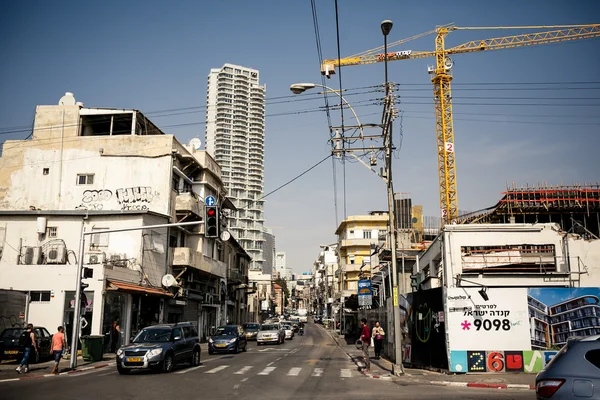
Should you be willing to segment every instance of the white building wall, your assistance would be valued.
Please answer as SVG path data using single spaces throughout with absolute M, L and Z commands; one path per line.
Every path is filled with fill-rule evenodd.
M 600 240 L 586 241 L 575 236 L 569 235 L 568 252 L 564 242 L 565 233 L 561 232 L 557 224 L 548 223 L 544 224 L 496 224 L 448 225 L 441 236 L 437 238 L 427 251 L 419 257 L 419 261 L 416 265 L 417 272 L 429 269 L 429 274 L 434 278 L 425 282 L 422 289 L 445 286 L 459 287 L 456 277 L 469 271 L 463 269 L 463 261 L 461 255 L 461 246 L 472 246 L 541 245 L 553 245 L 555 250 L 556 272 L 543 274 L 512 274 L 471 276 L 467 279 L 488 286 L 582 286 L 600 286 Z M 569 262 L 571 270 L 569 275 Z
M 31 302 L 29 310 L 28 321 L 53 330 L 63 322 L 65 299 L 66 292 L 76 291 L 77 275 L 78 250 L 81 230 L 84 224 L 88 232 L 94 228 L 112 229 L 164 223 L 164 219 L 159 217 L 125 214 L 117 216 L 91 217 L 82 225 L 83 216 L 68 216 L 53 214 L 46 215 L 47 225 L 57 228 L 57 238 L 40 240 L 37 231 L 37 217 L 31 214 L 27 216 L 14 216 L 0 215 L 0 226 L 4 226 L 7 233 L 0 264 L 0 288 L 21 291 L 51 291 L 51 302 Z M 85 281 L 89 286 L 85 293 L 93 293 L 93 317 L 91 330 L 93 334 L 103 334 L 101 326 L 103 298 L 106 277 L 118 276 L 119 280 L 139 284 L 145 277 L 151 285 L 160 287 L 160 278 L 164 275 L 166 268 L 166 232 L 154 239 L 156 243 L 162 244 L 163 252 L 143 251 L 146 231 L 139 230 L 109 234 L 108 247 L 90 251 L 90 237 L 86 238 L 84 265 L 94 270 L 94 277 Z M 19 265 L 18 249 L 22 246 L 43 246 L 50 240 L 63 240 L 67 250 L 67 264 Z M 110 271 L 100 264 L 91 265 L 87 264 L 87 254 L 103 251 L 108 257 L 112 254 L 126 255 L 126 267 L 114 267 Z

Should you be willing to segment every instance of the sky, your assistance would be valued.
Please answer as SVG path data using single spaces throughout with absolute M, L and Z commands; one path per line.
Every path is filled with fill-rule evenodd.
M 23 139 L 29 135 L 36 105 L 53 104 L 68 90 L 89 107 L 133 108 L 140 110 L 167 133 L 175 135 L 183 144 L 197 136 L 204 142 L 206 82 L 210 69 L 231 63 L 259 69 L 261 84 L 267 84 L 265 160 L 265 194 L 270 192 L 309 169 L 330 154 L 328 121 L 318 89 L 312 94 L 293 96 L 288 87 L 297 82 L 322 83 L 310 0 L 203 1 L 118 1 L 86 2 L 66 0 L 59 2 L 29 1 L 6 3 L 0 16 L 0 140 Z M 508 184 L 572 184 L 598 181 L 600 136 L 600 38 L 556 44 L 459 55 L 455 55 L 452 86 L 458 197 L 459 209 L 473 211 L 495 205 Z M 388 39 L 390 43 L 451 23 L 461 27 L 556 25 L 596 23 L 600 18 L 600 1 L 505 0 L 501 2 L 459 1 L 338 0 L 339 46 L 342 57 L 383 45 L 380 22 L 389 18 L 395 23 Z M 266 225 L 275 231 L 277 251 L 284 251 L 294 272 L 310 271 L 321 245 L 336 242 L 335 229 L 344 217 L 387 209 L 385 183 L 364 166 L 355 162 L 329 159 L 288 185 L 265 198 Z M 389 62 L 389 80 L 398 83 L 399 117 L 394 123 L 394 142 L 398 150 L 393 161 L 394 191 L 409 193 L 414 204 L 423 205 L 425 216 L 440 216 L 432 85 L 427 70 L 432 58 Z M 341 70 L 343 94 L 354 107 L 362 124 L 379 122 L 382 108 L 376 104 L 383 94 L 374 89 L 384 81 L 383 64 L 350 66 Z M 315 0 L 322 54 L 325 59 L 337 58 L 335 0 Z M 524 29 L 454 31 L 446 37 L 447 47 L 468 41 L 528 32 Z M 434 50 L 434 34 L 389 49 L 392 50 Z M 341 126 L 340 110 L 331 111 L 331 124 Z M 339 74 L 325 83 L 339 90 Z M 350 112 L 344 111 L 344 125 L 355 123 Z

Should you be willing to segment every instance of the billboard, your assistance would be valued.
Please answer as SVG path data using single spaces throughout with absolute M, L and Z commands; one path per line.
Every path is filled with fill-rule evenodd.
M 569 338 L 600 334 L 600 288 L 488 288 L 475 287 L 471 288 L 447 288 L 445 307 L 448 337 L 449 369 L 453 372 L 538 372 L 546 365 Z

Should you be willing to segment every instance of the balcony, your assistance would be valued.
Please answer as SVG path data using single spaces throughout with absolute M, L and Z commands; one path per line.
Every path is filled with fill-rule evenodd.
M 244 273 L 233 267 L 229 267 L 228 270 L 228 281 L 231 283 L 238 283 L 238 284 L 242 283 L 246 281 L 246 277 Z
M 204 272 L 225 278 L 226 268 L 225 264 L 202 255 L 202 254 L 188 247 L 178 247 L 172 249 L 173 254 L 172 258 L 174 267 L 191 267 Z
M 369 247 L 373 243 L 377 244 L 377 239 L 371 239 L 357 238 L 355 239 L 345 239 L 341 241 L 341 243 L 340 248 L 351 247 Z
M 176 213 L 179 218 L 187 215 L 191 215 L 197 218 L 201 218 L 202 210 L 200 204 L 198 200 L 192 193 L 188 192 L 179 193 L 176 197 L 175 205 Z

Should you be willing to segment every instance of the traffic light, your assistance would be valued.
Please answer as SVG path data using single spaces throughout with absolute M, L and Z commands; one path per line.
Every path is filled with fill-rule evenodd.
M 219 236 L 219 211 L 217 206 L 206 206 L 205 215 L 205 237 L 210 238 L 215 238 Z
M 420 278 L 421 274 L 420 273 L 410 274 L 411 283 L 411 287 L 415 290 L 419 290 L 420 286 Z

